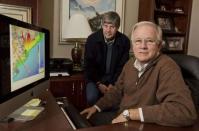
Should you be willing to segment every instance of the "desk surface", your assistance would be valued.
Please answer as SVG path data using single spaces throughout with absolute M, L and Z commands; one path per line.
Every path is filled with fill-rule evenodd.
M 63 113 L 56 103 L 55 99 L 54 98 L 49 91 L 46 91 L 44 95 L 40 98 L 48 103 L 45 105 L 45 109 L 38 117 L 31 121 L 22 123 L 23 122 L 0 123 L 0 131 L 73 131 L 73 129 L 72 128 L 63 114 Z M 77 129 L 83 131 L 116 131 L 114 130 L 123 131 L 130 131 L 128 130 L 135 131 L 184 131 L 199 131 L 199 121 L 193 126 L 180 128 L 174 127 L 169 127 L 161 126 L 154 124 L 144 124 L 139 122 L 131 121 L 127 123 L 121 123 L 109 125 L 105 125 L 96 127 Z
M 57 104 L 54 98 L 49 91 L 47 91 L 42 95 L 41 100 L 46 101 L 45 109 L 33 120 L 28 122 L 19 122 L 1 123 L 0 126 L 0 131 L 70 131 L 70 130 L 72 131 L 72 128 L 63 114 L 63 113 L 60 108 Z

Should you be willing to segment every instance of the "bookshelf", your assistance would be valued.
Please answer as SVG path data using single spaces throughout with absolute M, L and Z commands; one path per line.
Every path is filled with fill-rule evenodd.
M 139 8 L 138 21 L 152 21 L 159 25 L 162 28 L 163 32 L 163 46 L 162 51 L 165 53 L 179 53 L 186 54 L 188 49 L 188 44 L 189 34 L 190 24 L 192 5 L 192 0 L 143 0 L 139 0 Z

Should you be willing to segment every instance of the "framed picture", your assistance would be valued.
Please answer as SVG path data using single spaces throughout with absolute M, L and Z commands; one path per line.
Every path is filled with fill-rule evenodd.
M 163 29 L 161 30 L 170 31 L 175 31 L 175 29 L 174 20 L 170 17 L 156 17 L 156 23 Z
M 15 19 L 23 21 L 31 24 L 32 23 L 32 19 L 30 18 L 32 18 L 31 14 L 32 10 L 31 12 L 31 7 L 20 6 L 12 5 L 4 4 L 0 4 L 0 14 L 13 18 L 15 18 Z
M 167 37 L 166 40 L 168 50 L 172 50 L 181 51 L 183 50 L 184 38 L 185 37 Z
M 106 12 L 109 11 L 116 11 L 119 15 L 121 19 L 119 31 L 123 32 L 124 20 L 124 10 L 125 0 L 60 0 L 60 42 L 61 44 L 65 44 L 66 39 L 65 41 L 64 39 L 66 35 L 67 26 L 71 15 L 72 15 L 77 12 L 81 12 L 82 13 L 87 17 L 92 30 L 93 31 L 95 31 L 101 28 L 101 15 Z

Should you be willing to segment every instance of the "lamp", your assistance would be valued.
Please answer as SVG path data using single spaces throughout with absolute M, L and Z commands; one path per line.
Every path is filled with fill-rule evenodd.
M 82 70 L 81 65 L 82 52 L 82 48 L 79 45 L 79 43 L 84 43 L 86 39 L 91 33 L 92 32 L 87 19 L 84 15 L 80 13 L 75 13 L 77 14 L 72 15 L 69 21 L 66 31 L 66 37 L 65 37 L 67 41 L 71 42 L 75 42 L 75 46 L 72 50 L 71 52 L 73 63 L 73 70 L 78 71 Z

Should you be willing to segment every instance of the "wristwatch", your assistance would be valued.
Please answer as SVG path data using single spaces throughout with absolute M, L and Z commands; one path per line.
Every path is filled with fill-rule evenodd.
M 125 109 L 127 110 L 124 110 L 122 114 L 124 118 L 128 121 L 130 120 L 130 114 L 129 110 Z

